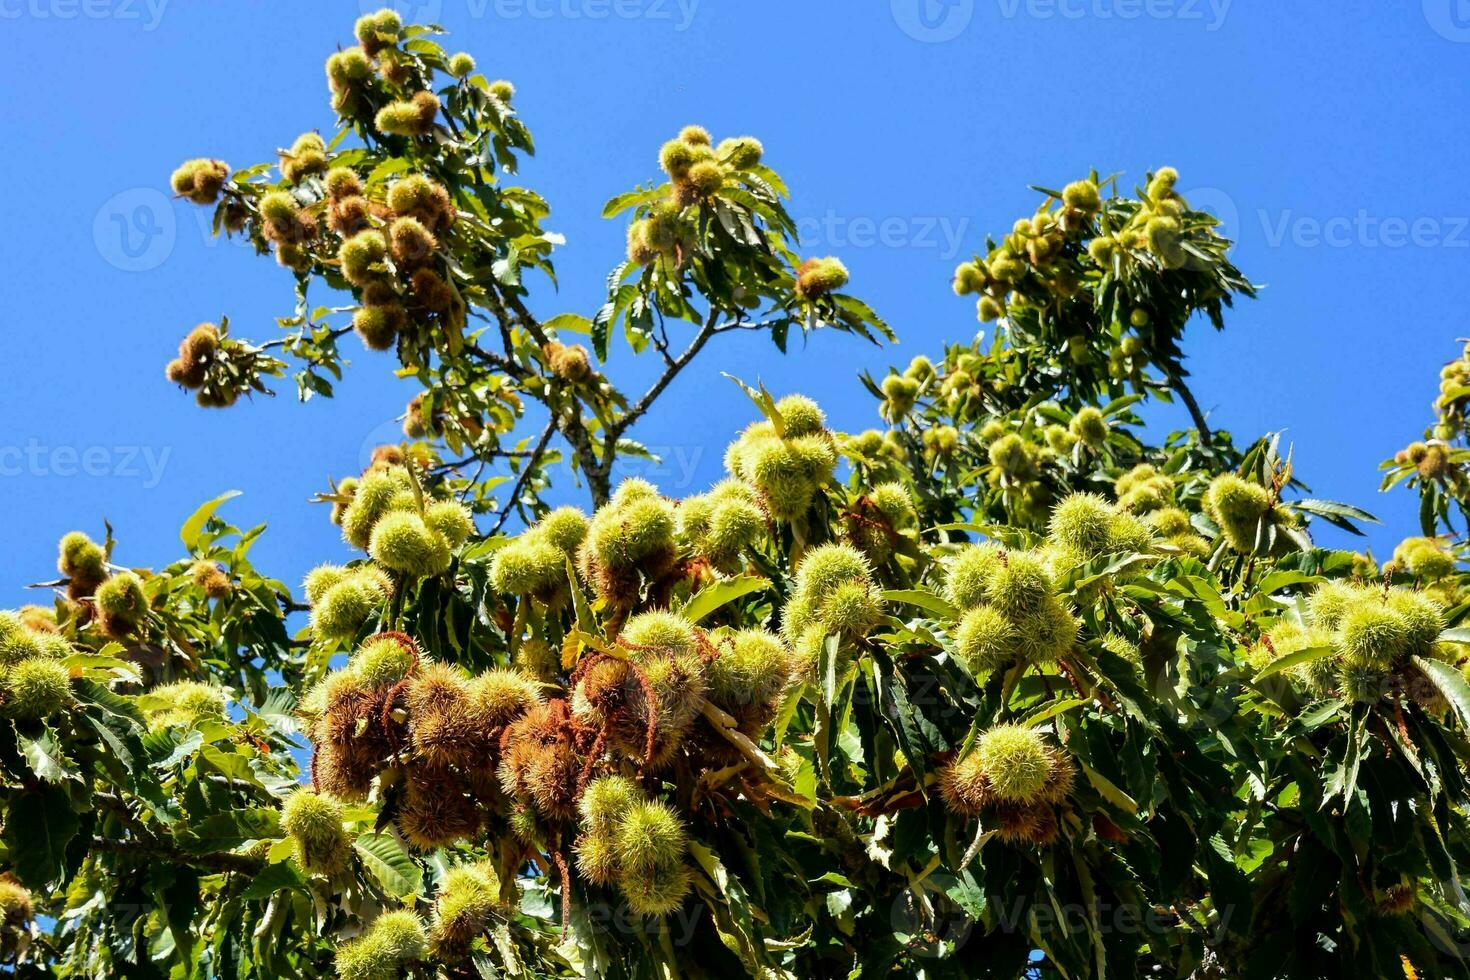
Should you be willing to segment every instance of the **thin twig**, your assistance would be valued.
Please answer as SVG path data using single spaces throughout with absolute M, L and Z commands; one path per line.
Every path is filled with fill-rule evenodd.
M 506 506 L 490 533 L 492 536 L 502 528 L 515 508 L 515 503 L 523 492 L 532 472 L 536 469 L 540 459 L 552 435 L 557 429 L 554 419 L 548 422 L 514 486 Z
M 710 702 L 705 700 L 701 708 L 702 714 L 715 730 L 735 747 L 739 752 L 765 772 L 771 775 L 780 771 L 776 762 L 748 737 L 738 730 L 738 722 L 729 714 Z
M 1184 381 L 1182 375 L 1176 370 L 1170 370 L 1168 374 L 1170 385 L 1180 396 L 1189 411 L 1195 426 L 1200 435 L 1201 442 L 1206 446 L 1210 446 L 1212 442 L 1212 433 L 1202 410 L 1192 392 Z

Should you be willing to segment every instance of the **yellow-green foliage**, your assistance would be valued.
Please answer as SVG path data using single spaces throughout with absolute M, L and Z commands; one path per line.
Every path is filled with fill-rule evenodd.
M 1110 429 L 1107 421 L 1100 410 L 1090 405 L 1079 410 L 1072 418 L 1069 425 L 1070 432 L 1087 448 L 1094 451 L 1099 451 L 1105 446 Z
M 1174 483 L 1170 477 L 1160 473 L 1152 464 L 1140 463 L 1115 481 L 1115 489 L 1121 509 L 1137 514 L 1149 514 L 1174 505 Z
M 723 481 L 706 494 L 685 498 L 677 508 L 678 533 L 696 555 L 705 559 L 717 570 L 730 574 L 738 572 L 743 565 L 744 551 L 767 537 L 766 519 L 754 492 L 744 483 L 734 479 Z
M 122 571 L 110 577 L 96 591 L 96 602 L 99 621 L 105 633 L 114 639 L 124 639 L 136 633 L 142 624 L 148 610 L 148 604 L 142 579 L 132 571 Z
M 1418 537 L 1406 539 L 1395 548 L 1392 564 L 1405 570 L 1411 575 L 1426 582 L 1437 581 L 1451 574 L 1455 567 L 1455 558 L 1433 538 Z
M 307 591 L 311 606 L 311 623 L 313 630 L 325 638 L 346 639 L 354 636 L 365 622 L 386 602 L 392 591 L 390 582 L 381 570 L 366 566 L 349 570 L 325 566 L 315 570 L 308 576 Z
M 779 436 L 771 420 L 763 420 L 748 427 L 726 453 L 725 462 L 730 474 L 755 490 L 765 510 L 772 518 L 783 521 L 793 521 L 805 515 L 819 490 L 830 481 L 836 462 L 836 448 L 821 413 L 811 401 L 801 396 L 788 396 L 776 404 L 777 413 L 782 417 L 784 428 Z
M 336 968 L 340 980 L 392 980 L 400 976 L 403 968 L 424 959 L 428 951 L 428 941 L 423 924 L 416 914 L 406 909 L 381 913 L 362 935 L 339 946 L 336 955 Z
M 304 787 L 292 792 L 282 804 L 281 827 L 293 841 L 297 863 L 308 873 L 332 876 L 345 868 L 350 855 L 349 837 L 344 827 L 342 807 L 335 801 Z
M 674 506 L 646 481 L 631 477 L 621 484 L 608 502 L 593 515 L 578 553 L 578 569 L 602 598 L 615 605 L 628 606 L 634 602 L 643 579 L 654 580 L 667 571 L 676 559 Z
M 500 880 L 493 866 L 487 861 L 452 868 L 443 878 L 434 907 L 430 938 L 431 947 L 436 955 L 451 959 L 461 958 L 472 938 L 485 932 L 500 906 Z
M 205 721 L 224 722 L 227 717 L 227 694 L 222 688 L 204 682 L 185 680 L 155 687 L 143 699 L 142 710 L 151 730 L 174 726 L 192 728 Z
M 988 543 L 968 546 L 948 562 L 944 596 L 961 612 L 953 633 L 956 654 L 972 674 L 980 675 L 1016 662 L 1045 664 L 1071 651 L 1080 624 L 1057 594 L 1046 564 L 1040 553 L 1010 552 Z
M 819 644 L 822 638 L 834 635 L 848 641 L 864 638 L 883 615 L 883 601 L 867 560 L 860 552 L 846 545 L 830 544 L 813 549 L 805 555 L 797 571 L 792 593 L 783 611 L 782 631 L 787 641 L 797 646 L 803 669 L 809 674 L 815 669 L 813 639 Z
M 1035 729 L 1013 725 L 1001 725 L 982 732 L 976 740 L 973 751 L 977 763 L 988 779 L 991 789 L 1002 800 L 1024 803 L 1032 802 L 1040 798 L 1044 791 L 1051 771 L 1051 756 L 1045 741 Z
M 1411 669 L 1410 658 L 1439 658 L 1441 647 L 1438 639 L 1444 625 L 1441 605 L 1424 593 L 1398 587 L 1386 588 L 1327 581 L 1308 598 L 1306 621 L 1302 628 L 1284 620 L 1267 632 L 1268 647 L 1277 657 L 1309 647 L 1331 646 L 1332 656 L 1310 661 L 1289 672 L 1317 694 L 1328 695 L 1335 688 L 1349 698 L 1374 702 L 1387 691 L 1386 680 L 1390 674 Z M 1251 651 L 1252 664 L 1260 668 L 1274 658 L 1259 650 Z

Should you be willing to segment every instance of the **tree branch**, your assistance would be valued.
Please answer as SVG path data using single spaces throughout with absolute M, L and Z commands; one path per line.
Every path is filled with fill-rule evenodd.
M 431 468 L 430 472 L 436 474 L 448 472 L 478 462 L 482 464 L 488 459 L 501 458 L 532 458 L 535 454 L 535 450 L 514 450 L 484 449 L 461 459 L 445 461 L 438 464 Z
M 137 839 L 113 840 L 98 838 L 93 841 L 93 849 L 122 856 L 147 860 L 158 860 L 191 866 L 203 870 L 220 873 L 224 872 L 257 873 L 265 866 L 260 859 L 244 855 L 225 853 L 195 855 L 183 851 L 162 842 Z
M 487 350 L 476 344 L 466 344 L 465 350 L 474 357 L 518 379 L 525 377 L 527 373 L 523 367 L 510 358 Z
M 1188 409 L 1194 422 L 1196 428 L 1200 435 L 1201 442 L 1206 446 L 1210 446 L 1212 441 L 1212 433 L 1204 414 L 1192 393 L 1180 374 L 1176 371 L 1170 371 L 1169 376 L 1170 386 L 1178 393 Z
M 555 418 L 549 420 L 529 458 L 516 481 L 505 507 L 490 534 L 495 534 L 501 529 L 517 506 L 516 502 L 524 490 L 532 472 L 536 469 L 539 462 L 553 433 L 557 431 Z
M 206 854 L 192 854 L 181 850 L 171 843 L 160 839 L 134 815 L 125 800 L 113 793 L 97 792 L 93 797 L 95 802 L 118 818 L 134 836 L 128 839 L 114 839 L 98 838 L 93 841 L 94 849 L 125 856 L 146 859 L 159 859 L 216 872 L 238 871 L 248 873 L 258 872 L 264 865 L 264 861 L 251 856 L 226 853 Z
M 618 438 L 651 408 L 654 402 L 692 359 L 718 331 L 718 311 L 711 310 L 702 326 L 685 350 L 670 362 L 662 374 L 630 409 L 608 427 L 604 442 L 609 451 L 615 446 Z

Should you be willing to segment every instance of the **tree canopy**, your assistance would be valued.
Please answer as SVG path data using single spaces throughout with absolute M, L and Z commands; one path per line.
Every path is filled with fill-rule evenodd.
M 1311 495 L 1276 433 L 1245 441 L 1209 424 L 1188 389 L 1184 337 L 1256 293 L 1209 214 L 1192 209 L 1165 166 L 1132 185 L 1092 170 L 1054 189 L 953 273 L 954 293 L 975 298 L 980 332 L 853 388 L 873 398 L 880 427 L 839 433 L 812 399 L 743 382 L 752 420 L 728 445 L 724 481 L 678 500 L 642 479 L 613 480 L 617 460 L 646 454 L 635 428 L 705 348 L 736 330 L 765 335 L 784 353 L 793 331 L 835 330 L 882 344 L 894 331 L 853 289 L 839 257 L 803 255 L 782 179 L 757 138 L 684 127 L 655 154 L 660 176 L 611 198 L 602 215 L 629 228 L 600 310 L 537 316 L 531 291 L 556 281 L 547 202 L 514 179 L 535 144 L 511 86 L 441 45 L 443 30 L 380 11 L 357 20 L 355 42 L 325 60 L 335 128 L 307 132 L 256 166 L 194 158 L 171 175 L 174 192 L 213 211 L 215 233 L 246 237 L 295 287 L 277 335 L 252 342 L 223 320 L 190 330 L 165 374 L 205 407 L 238 410 L 291 374 L 299 398 L 331 397 L 349 337 L 422 391 L 404 408 L 403 437 L 316 497 L 357 558 L 314 568 L 298 588 L 254 567 L 250 549 L 267 529 L 232 526 L 226 494 L 204 504 L 182 525 L 176 562 L 132 569 L 110 528 L 62 538 L 52 602 L 0 614 L 0 951 L 18 974 L 191 978 L 604 977 L 1469 977 L 1470 911 L 1459 866 L 1470 861 L 1470 621 L 1459 521 L 1470 512 L 1470 352 L 1446 366 L 1430 427 L 1383 468 L 1422 498 L 1422 530 L 1385 559 L 1319 545 L 1316 529 L 1359 534 L 1368 512 Z M 1144 401 L 1180 399 L 1194 424 L 1159 440 L 1134 412 Z M 613 376 L 623 348 L 660 366 L 646 390 L 625 393 Z M 551 478 L 566 461 L 587 507 L 552 506 Z

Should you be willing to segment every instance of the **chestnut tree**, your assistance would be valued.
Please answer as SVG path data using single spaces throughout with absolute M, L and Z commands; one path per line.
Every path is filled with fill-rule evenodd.
M 378 11 L 325 64 L 336 127 L 294 136 L 272 161 L 241 168 L 207 157 L 183 163 L 171 186 L 281 265 L 295 295 L 272 338 L 248 340 L 222 320 L 190 330 L 165 374 L 205 407 L 237 410 L 291 373 L 300 398 L 331 396 L 351 343 L 422 389 L 404 409 L 404 439 L 322 489 L 318 502 L 358 557 L 285 584 L 253 566 L 250 549 L 265 529 L 231 526 L 224 496 L 204 504 L 182 527 L 179 559 L 159 569 L 130 568 L 111 532 L 63 537 L 50 602 L 0 614 L 0 952 L 17 973 L 141 977 L 1019 977 L 1469 977 L 1470 908 L 1459 867 L 1470 860 L 1467 578 L 1454 522 L 1470 501 L 1470 360 L 1447 366 L 1433 428 L 1384 467 L 1423 494 L 1423 529 L 1386 560 L 1317 543 L 1323 524 L 1357 535 L 1366 511 L 1311 497 L 1275 434 L 1244 442 L 1208 423 L 1186 384 L 1184 332 L 1255 293 L 1209 215 L 1192 209 L 1166 166 L 1134 185 L 1094 172 L 1037 192 L 1037 207 L 954 271 L 954 292 L 975 298 L 981 331 L 853 388 L 875 398 L 875 428 L 839 433 L 812 399 L 748 385 L 752 422 L 729 443 L 724 481 L 678 500 L 642 479 L 612 480 L 617 459 L 642 453 L 635 426 L 719 334 L 753 330 L 784 351 L 792 332 L 831 329 L 881 343 L 891 330 L 849 287 L 839 258 L 802 255 L 783 182 L 758 139 L 686 126 L 656 153 L 661 176 L 610 199 L 603 216 L 628 224 L 601 309 L 537 317 L 528 296 L 555 276 L 546 201 L 513 180 L 534 145 L 512 88 L 441 45 L 442 30 Z M 1141 401 L 1181 399 L 1194 424 L 1157 440 L 1134 413 Z M 646 390 L 624 392 L 609 362 L 615 343 L 661 365 Z M 550 475 L 563 459 L 585 491 L 585 507 L 549 505 Z

